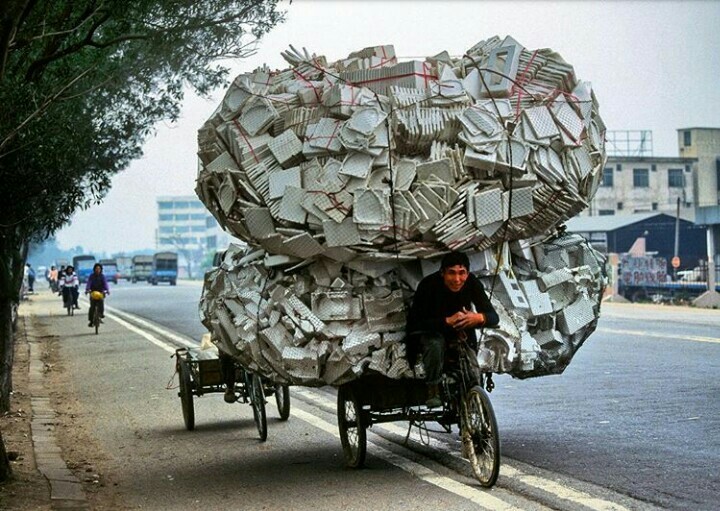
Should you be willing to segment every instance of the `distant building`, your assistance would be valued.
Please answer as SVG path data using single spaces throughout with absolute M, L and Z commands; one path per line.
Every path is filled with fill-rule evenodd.
M 588 216 L 626 215 L 653 212 L 663 212 L 675 216 L 679 198 L 681 218 L 692 221 L 695 215 L 696 187 L 695 171 L 697 160 L 693 158 L 632 156 L 610 156 L 604 168 L 602 181 L 588 209 L 583 215 Z
M 207 252 L 212 253 L 218 250 L 224 250 L 231 241 L 240 242 L 222 229 L 201 201 L 195 196 L 165 196 L 157 198 L 158 212 L 158 220 L 156 250 L 163 250 L 178 251 L 182 258 L 192 254 L 195 259 L 202 259 Z
M 156 250 L 176 250 L 181 247 L 190 250 L 204 249 L 206 243 L 207 221 L 208 217 L 214 221 L 205 207 L 195 196 L 166 196 L 157 198 L 158 212 L 158 226 L 156 240 Z
M 593 247 L 604 253 L 624 253 L 629 251 L 635 241 L 640 237 L 644 237 L 646 250 L 666 259 L 669 264 L 674 254 L 676 217 L 667 214 L 666 213 L 646 213 L 597 217 L 575 217 L 566 222 L 568 232 L 579 234 L 588 239 Z M 679 256 L 681 260 L 680 269 L 692 269 L 700 265 L 707 257 L 705 228 L 681 219 L 679 223 Z
M 679 129 L 678 134 L 679 155 L 686 157 L 697 158 L 697 184 L 698 196 L 695 222 L 707 227 L 707 234 L 708 256 L 712 259 L 711 263 L 716 269 L 720 267 L 720 128 L 709 128 L 696 127 Z

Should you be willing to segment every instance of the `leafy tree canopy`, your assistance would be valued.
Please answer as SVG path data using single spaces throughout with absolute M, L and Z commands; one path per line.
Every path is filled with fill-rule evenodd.
M 0 174 L 7 195 L 0 205 L 0 246 L 45 238 L 67 222 L 74 211 L 100 201 L 109 188 L 111 177 L 141 155 L 141 145 L 157 121 L 177 118 L 184 88 L 188 85 L 202 95 L 226 81 L 227 69 L 217 64 L 218 59 L 249 56 L 257 39 L 282 20 L 283 14 L 277 8 L 278 0 L 4 0 L 0 6 Z

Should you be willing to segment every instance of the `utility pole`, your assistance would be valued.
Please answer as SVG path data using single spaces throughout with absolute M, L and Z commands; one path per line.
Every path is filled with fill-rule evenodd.
M 675 233 L 674 254 L 675 258 L 679 257 L 679 233 L 680 211 L 680 205 L 681 201 L 680 197 L 677 197 L 676 217 L 675 228 Z M 673 267 L 673 281 L 677 280 L 677 268 Z

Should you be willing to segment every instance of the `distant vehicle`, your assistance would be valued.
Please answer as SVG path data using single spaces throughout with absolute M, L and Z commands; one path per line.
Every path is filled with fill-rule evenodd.
M 78 276 L 80 283 L 85 283 L 88 279 L 93 270 L 93 267 L 96 262 L 95 256 L 89 255 L 80 255 L 78 256 L 74 256 L 72 262 L 75 272 Z
M 118 271 L 117 264 L 115 259 L 103 259 L 98 262 L 103 266 L 103 273 L 105 276 L 107 281 L 116 284 L 118 283 Z
M 118 279 L 123 279 L 130 280 L 132 276 L 131 274 L 132 266 L 132 258 L 127 256 L 120 256 L 115 258 L 117 265 Z
M 160 282 L 167 282 L 172 286 L 176 285 L 176 283 L 178 272 L 178 257 L 176 253 L 172 252 L 160 252 L 153 255 L 152 271 L 148 281 L 153 285 L 156 285 Z
M 152 272 L 153 262 L 153 256 L 145 255 L 139 255 L 132 258 L 131 281 L 133 283 L 140 281 L 148 281 Z

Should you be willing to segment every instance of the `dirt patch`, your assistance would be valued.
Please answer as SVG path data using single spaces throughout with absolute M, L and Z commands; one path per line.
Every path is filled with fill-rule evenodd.
M 6 448 L 11 458 L 17 458 L 11 464 L 13 475 L 10 481 L 0 484 L 0 500 L 3 508 L 23 511 L 30 510 L 51 510 L 49 487 L 47 480 L 36 470 L 31 434 L 30 396 L 28 390 L 29 347 L 23 325 L 23 318 L 20 318 L 18 332 L 15 339 L 15 348 L 13 370 L 13 386 L 15 390 L 12 395 L 10 412 L 0 416 L 0 428 Z

